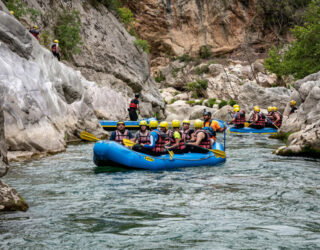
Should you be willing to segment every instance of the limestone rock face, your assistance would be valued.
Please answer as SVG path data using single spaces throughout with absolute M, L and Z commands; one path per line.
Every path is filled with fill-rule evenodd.
M 152 51 L 154 55 L 165 54 L 170 53 L 176 55 L 181 55 L 185 53 L 197 54 L 201 46 L 206 45 L 210 45 L 215 55 L 228 53 L 238 48 L 246 35 L 246 29 L 254 16 L 254 1 L 238 1 L 234 0 L 230 1 L 215 0 L 205 1 L 186 1 L 182 0 L 174 1 L 169 0 L 165 1 L 151 0 L 145 1 L 129 1 L 129 6 L 133 10 L 138 21 L 136 25 L 139 34 L 152 45 Z M 257 32 L 247 35 L 247 40 L 259 43 L 259 32 Z M 153 65 L 159 63 L 159 60 L 154 60 Z
M 135 51 L 127 61 L 120 64 L 121 55 L 117 56 L 117 47 L 113 51 L 115 59 L 104 58 L 106 66 L 118 71 L 117 75 L 113 70 L 110 75 L 114 80 L 106 79 L 107 84 L 99 84 L 95 82 L 86 80 L 80 72 L 58 61 L 52 55 L 50 51 L 41 46 L 13 16 L 0 10 L 0 92 L 4 96 L 0 111 L 3 112 L 5 137 L 9 152 L 8 156 L 9 160 L 18 160 L 40 155 L 44 155 L 64 151 L 68 142 L 76 139 L 76 134 L 83 129 L 92 132 L 99 136 L 104 133 L 97 118 L 118 119 L 125 119 L 129 100 L 128 95 L 133 95 L 133 89 L 142 93 L 142 103 L 145 107 L 145 115 L 152 115 L 155 107 L 160 109 L 163 102 L 155 84 L 149 76 L 147 59 L 131 44 L 131 51 Z M 110 21 L 117 33 L 122 30 L 115 39 L 126 42 L 126 46 L 129 46 L 130 37 L 113 16 L 109 13 Z M 119 66 L 106 65 L 111 62 Z M 115 47 L 120 45 L 115 43 Z M 119 84 L 115 84 L 118 80 Z
M 3 211 L 27 211 L 28 209 L 28 205 L 25 201 L 17 192 L 17 191 L 6 184 L 4 182 L 0 181 L 0 212 Z
M 290 99 L 296 100 L 298 109 L 293 115 L 287 116 L 290 110 L 290 106 L 287 105 L 282 126 L 279 133 L 283 135 L 291 133 L 288 138 L 286 146 L 276 150 L 276 154 L 287 155 L 305 155 L 309 156 L 320 157 L 320 72 L 313 74 L 301 80 L 296 81 L 294 85 L 295 91 L 292 92 Z

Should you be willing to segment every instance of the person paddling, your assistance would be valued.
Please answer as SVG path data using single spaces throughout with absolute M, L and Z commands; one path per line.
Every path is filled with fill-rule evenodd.
M 58 61 L 60 61 L 60 51 L 59 42 L 58 40 L 54 40 L 54 41 L 51 46 L 51 50 L 54 56 L 57 57 Z
M 183 120 L 182 138 L 182 139 L 185 143 L 191 140 L 192 135 L 194 132 L 194 130 L 192 129 L 190 129 L 190 120 L 184 119 L 186 120 Z
M 147 130 L 147 122 L 144 120 L 143 120 L 139 122 L 139 126 L 140 128 L 136 133 L 134 138 L 133 141 L 139 144 L 145 144 L 150 143 L 149 136 L 150 138 L 150 132 L 151 131 Z
M 165 134 L 160 132 L 157 128 L 159 123 L 155 120 L 151 120 L 149 123 L 150 132 L 150 136 L 149 139 L 150 143 L 142 144 L 138 144 L 134 145 L 132 149 L 138 152 L 142 152 L 143 153 L 157 156 L 160 155 L 165 154 L 168 152 L 165 148 L 166 140 L 166 136 Z
M 32 28 L 28 31 L 38 40 L 39 40 L 39 36 L 40 32 L 38 30 L 38 26 L 36 25 L 34 25 L 33 28 Z
M 124 139 L 132 139 L 133 137 L 131 133 L 131 132 L 126 129 L 125 130 L 125 125 L 123 121 L 119 121 L 117 124 L 117 130 L 112 132 L 110 137 L 110 141 L 111 140 L 118 142 L 120 144 L 124 145 L 123 140 Z
M 199 146 L 207 149 L 212 148 L 212 144 L 210 139 L 210 135 L 208 131 L 203 129 L 203 125 L 204 125 L 203 121 L 199 120 L 195 120 L 194 123 L 195 132 L 194 136 L 195 140 L 194 142 L 189 142 L 188 145 L 190 146 L 194 145 L 195 146 Z
M 246 119 L 245 118 L 245 113 L 244 113 L 240 111 L 240 107 L 236 107 L 234 108 L 234 112 L 233 119 L 229 122 L 235 125 L 233 126 L 236 128 L 243 128 L 245 124 Z
M 178 120 L 172 120 L 171 125 L 172 123 L 173 130 L 174 130 L 172 134 L 172 141 L 170 146 L 167 146 L 168 151 L 169 150 L 173 149 L 174 153 L 181 153 L 179 154 L 185 153 L 186 146 L 184 141 L 182 138 L 182 134 L 180 131 L 180 121 Z
M 251 125 L 250 123 L 249 127 L 257 129 L 261 129 L 265 127 L 265 116 L 264 114 L 260 112 L 260 107 L 258 106 L 254 106 L 253 110 L 254 110 L 252 117 L 251 121 L 250 119 Z
M 277 129 L 281 127 L 282 123 L 282 114 L 278 111 L 277 107 L 273 107 L 273 127 Z
M 274 116 L 273 107 L 269 106 L 267 109 L 268 113 L 266 117 L 266 120 L 265 127 L 269 127 L 273 128 L 274 126 L 273 124 L 274 120 Z
M 137 121 L 138 119 L 137 109 L 138 111 L 139 109 L 139 100 L 138 100 L 140 96 L 137 92 L 135 95 L 135 98 L 131 100 L 128 110 L 129 112 L 129 116 L 131 121 Z

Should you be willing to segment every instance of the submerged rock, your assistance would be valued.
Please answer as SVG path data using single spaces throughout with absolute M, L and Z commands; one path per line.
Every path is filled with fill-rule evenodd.
M 282 147 L 275 151 L 276 154 L 283 155 L 295 155 L 310 156 L 320 158 L 320 72 L 308 76 L 301 80 L 296 81 L 294 85 L 295 91 L 292 92 L 291 99 L 296 100 L 298 108 L 296 112 L 288 117 L 290 109 L 289 103 L 287 106 L 282 126 L 279 132 L 279 136 L 288 137 L 286 144 L 286 146 Z

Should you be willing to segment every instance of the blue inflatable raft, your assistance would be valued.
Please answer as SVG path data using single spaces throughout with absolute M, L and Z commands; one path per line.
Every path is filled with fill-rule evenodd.
M 256 129 L 248 127 L 241 128 L 241 129 L 233 127 L 229 127 L 227 131 L 228 133 L 235 134 L 268 134 L 275 134 L 277 133 L 277 129 L 271 128 Z
M 167 154 L 159 156 L 152 156 L 138 152 L 132 150 L 113 141 L 100 141 L 95 144 L 93 151 L 94 151 L 94 163 L 98 166 L 115 166 L 136 169 L 142 169 L 155 171 L 162 170 L 168 170 L 185 167 L 212 166 L 216 165 L 221 164 L 226 161 L 226 158 L 216 157 L 213 152 L 201 153 L 195 153 L 175 154 L 171 160 L 169 155 Z M 213 149 L 222 150 L 223 152 L 223 145 L 217 142 L 213 145 Z

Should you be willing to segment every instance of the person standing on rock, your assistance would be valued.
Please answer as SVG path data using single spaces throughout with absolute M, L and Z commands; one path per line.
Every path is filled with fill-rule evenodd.
M 51 50 L 54 56 L 57 57 L 58 61 L 60 61 L 60 51 L 59 42 L 58 40 L 54 40 L 53 44 L 51 46 Z
M 150 132 L 151 131 L 147 130 L 147 122 L 145 120 L 141 120 L 139 124 L 140 129 L 137 131 L 133 140 L 135 142 L 139 144 L 145 144 L 150 143 Z
M 254 111 L 252 115 L 252 119 L 250 120 L 251 124 L 250 123 L 249 127 L 257 129 L 263 129 L 265 126 L 265 116 L 264 114 L 260 112 L 260 107 L 256 106 L 253 107 Z
M 129 111 L 129 116 L 131 121 L 137 121 L 138 119 L 137 109 L 138 111 L 139 109 L 139 100 L 138 100 L 140 96 L 137 92 L 135 95 L 135 98 L 131 100 L 128 111 Z
M 125 129 L 125 123 L 123 121 L 119 121 L 117 124 L 117 130 L 112 132 L 110 137 L 110 141 L 111 140 L 118 142 L 120 144 L 124 145 L 123 140 L 124 139 L 132 139 L 133 137 L 133 136 L 129 130 Z
M 38 41 L 39 39 L 39 34 L 40 34 L 38 30 L 38 26 L 36 25 L 34 25 L 33 28 L 32 27 L 29 31 Z
M 295 106 L 296 105 L 296 101 L 295 100 L 291 100 L 290 103 L 291 110 L 290 111 L 288 115 L 289 116 L 294 113 L 297 109 Z

